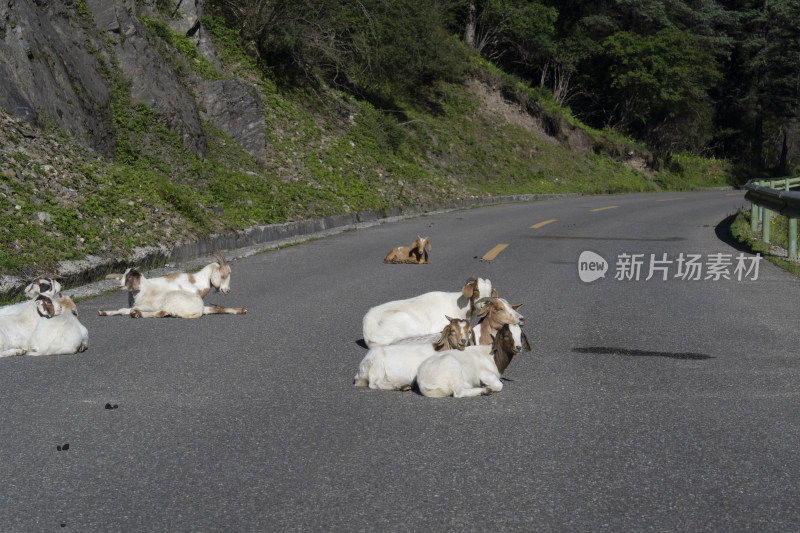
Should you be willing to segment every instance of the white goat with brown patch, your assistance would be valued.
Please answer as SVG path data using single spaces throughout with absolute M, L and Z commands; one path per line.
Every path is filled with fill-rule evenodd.
M 408 299 L 392 301 L 373 307 L 366 313 L 362 320 L 363 340 L 369 348 L 380 345 L 389 345 L 408 337 L 431 334 L 441 331 L 448 323 L 447 316 L 455 318 L 469 319 L 483 304 L 478 302 L 483 297 L 498 296 L 489 279 L 469 278 L 460 292 L 430 292 Z
M 491 345 L 470 346 L 461 351 L 457 350 L 447 350 L 428 358 L 419 366 L 416 381 L 420 392 L 426 397 L 469 397 L 488 394 L 501 391 L 503 387 L 500 377 L 516 354 L 524 350 L 531 351 L 529 341 L 519 325 L 506 324 L 496 334 Z
M 476 341 L 468 320 L 448 318 L 449 322 L 442 331 L 439 339 L 435 342 L 416 344 L 409 343 L 384 346 L 377 346 L 370 349 L 360 363 L 358 371 L 354 378 L 354 385 L 359 386 L 368 386 L 373 389 L 392 390 L 409 390 L 416 376 L 417 369 L 423 361 L 439 352 L 451 349 L 462 350 Z
M 391 264 L 428 264 L 428 252 L 432 249 L 428 237 L 423 238 L 419 236 L 411 245 L 398 247 L 393 248 L 384 258 L 384 263 Z
M 72 299 L 68 297 L 64 297 L 56 299 L 62 309 L 62 313 L 48 319 L 40 318 L 33 335 L 32 349 L 28 351 L 26 355 L 47 355 L 72 354 L 85 351 L 88 347 L 88 330 L 78 319 L 77 307 Z
M 204 299 L 212 288 L 223 294 L 228 294 L 230 290 L 230 279 L 231 269 L 223 256 L 219 254 L 215 254 L 216 261 L 207 265 L 197 272 L 193 273 L 178 272 L 155 278 L 148 279 L 148 283 L 154 291 L 158 290 L 164 292 L 179 290 L 190 292 L 196 292 Z M 107 279 L 122 279 L 124 275 L 116 274 L 108 274 Z
M 203 297 L 209 290 L 190 283 L 190 276 L 182 274 L 167 276 L 150 280 L 135 269 L 129 267 L 121 277 L 119 286 L 120 290 L 138 291 L 134 299 L 133 306 L 112 311 L 98 310 L 99 316 L 128 315 L 133 318 L 159 318 L 164 317 L 197 318 L 209 314 L 245 314 L 247 309 L 204 305 Z M 225 295 L 230 289 L 230 267 L 228 267 L 224 277 L 218 276 L 219 270 L 210 269 L 209 283 Z
M 23 303 L 14 314 L 0 315 L 0 357 L 23 355 L 29 352 L 37 350 L 34 333 L 41 319 L 47 319 L 61 314 L 63 310 L 58 301 L 43 295 L 39 295 L 34 299 Z

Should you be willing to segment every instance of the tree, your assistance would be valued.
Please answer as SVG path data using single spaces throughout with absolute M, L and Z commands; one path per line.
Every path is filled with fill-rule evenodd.
M 767 162 L 764 154 L 767 128 L 778 134 L 772 136 L 781 147 L 771 151 L 780 155 L 771 159 L 779 174 L 785 175 L 787 171 L 787 142 L 788 132 L 797 120 L 800 107 L 800 30 L 796 22 L 800 17 L 800 0 L 760 0 L 746 3 L 741 8 L 743 32 L 740 37 L 740 67 L 747 91 L 743 93 L 742 98 L 752 120 L 752 165 L 760 169 Z
M 436 79 L 458 79 L 465 69 L 465 55 L 448 33 L 446 20 L 447 7 L 438 1 L 400 0 L 363 0 L 356 2 L 337 0 L 214 0 L 209 7 L 215 12 L 224 16 L 239 28 L 243 42 L 255 51 L 265 69 L 277 73 L 277 77 L 293 83 L 328 84 L 357 91 L 369 87 L 394 87 L 406 92 L 429 86 Z
M 674 130 L 681 120 L 677 117 L 662 123 L 649 116 L 648 126 L 625 121 L 628 117 L 621 117 L 621 113 L 630 113 L 636 94 L 612 88 L 609 73 L 615 59 L 608 55 L 604 46 L 615 34 L 626 32 L 655 42 L 665 37 L 655 38 L 663 30 L 676 30 L 685 32 L 696 39 L 698 48 L 709 53 L 720 65 L 729 59 L 733 45 L 731 31 L 735 24 L 730 12 L 715 0 L 549 0 L 544 3 L 557 9 L 559 14 L 555 27 L 556 56 L 562 59 L 562 64 L 571 65 L 573 87 L 570 98 L 570 107 L 578 117 L 596 127 L 603 127 L 612 124 L 625 126 L 627 132 L 642 136 L 651 133 L 650 128 L 659 128 L 652 136 L 657 138 L 668 130 Z M 716 88 L 709 86 L 708 105 L 713 105 Z M 706 116 L 714 110 L 705 105 L 702 111 Z M 703 122 L 713 128 L 713 120 L 709 117 Z M 707 132 L 701 137 L 708 138 Z
M 617 118 L 619 126 L 648 140 L 658 148 L 667 150 L 698 148 L 711 138 L 713 112 L 707 91 L 721 79 L 717 63 L 711 55 L 699 46 L 698 40 L 687 31 L 667 28 L 649 37 L 626 31 L 617 32 L 605 41 L 604 49 L 609 61 L 610 88 L 614 90 L 619 111 Z
M 487 58 L 515 70 L 524 71 L 540 66 L 553 53 L 553 43 L 554 23 L 558 14 L 555 9 L 534 1 L 524 0 L 469 0 L 467 8 L 467 21 L 465 33 L 465 42 Z

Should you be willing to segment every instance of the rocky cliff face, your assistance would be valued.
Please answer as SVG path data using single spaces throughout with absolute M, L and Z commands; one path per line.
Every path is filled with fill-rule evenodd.
M 49 118 L 69 134 L 103 153 L 113 153 L 114 147 L 107 85 L 101 75 L 97 58 L 88 50 L 99 46 L 100 32 L 82 23 L 72 3 L 58 2 L 53 3 L 12 0 L 0 6 L 0 80 L 0 106 L 31 124 L 38 126 L 43 118 Z
M 264 162 L 266 155 L 263 105 L 257 90 L 238 79 L 204 80 L 196 76 L 179 79 L 170 64 L 148 40 L 146 27 L 138 21 L 137 15 L 157 16 L 154 0 L 137 3 L 133 0 L 10 0 L 0 5 L 0 89 L 0 107 L 36 127 L 48 120 L 89 147 L 107 155 L 115 153 L 115 143 L 110 104 L 110 78 L 116 71 L 130 83 L 130 97 L 135 102 L 142 102 L 158 113 L 169 128 L 180 133 L 185 147 L 201 156 L 207 147 L 201 121 L 209 121 L 229 135 L 258 161 Z M 172 30 L 190 37 L 201 54 L 213 65 L 220 65 L 212 44 L 201 25 L 202 0 L 179 0 L 170 23 Z

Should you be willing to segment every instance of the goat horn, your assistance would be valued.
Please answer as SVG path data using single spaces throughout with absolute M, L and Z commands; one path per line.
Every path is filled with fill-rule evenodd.
M 214 257 L 218 260 L 221 266 L 227 265 L 225 259 L 223 255 L 218 253 L 214 253 Z

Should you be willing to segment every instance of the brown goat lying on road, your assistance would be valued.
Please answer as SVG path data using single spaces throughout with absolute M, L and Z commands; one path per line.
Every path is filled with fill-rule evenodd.
M 425 238 L 418 236 L 416 240 L 409 246 L 395 247 L 388 253 L 384 259 L 384 263 L 391 264 L 428 264 L 428 252 L 432 249 L 427 237 Z

